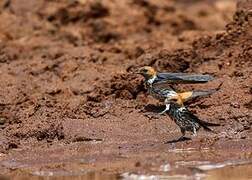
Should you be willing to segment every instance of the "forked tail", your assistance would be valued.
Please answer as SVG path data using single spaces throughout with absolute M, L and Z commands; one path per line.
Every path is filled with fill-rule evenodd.
M 198 119 L 199 124 L 204 128 L 204 130 L 212 132 L 216 133 L 215 132 L 215 131 L 209 128 L 208 126 L 220 126 L 220 124 L 215 123 L 211 123 L 204 121 Z

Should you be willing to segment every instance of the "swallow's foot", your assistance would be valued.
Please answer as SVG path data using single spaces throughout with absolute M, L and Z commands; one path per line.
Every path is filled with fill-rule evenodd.
M 170 106 L 170 104 L 166 104 L 166 108 L 161 112 L 160 111 L 159 115 L 165 114 L 164 113 L 169 110 Z
M 165 110 L 163 111 L 157 114 L 162 115 L 167 111 L 167 110 Z
M 172 140 L 165 142 L 165 144 L 175 143 L 185 141 L 191 140 L 191 138 L 185 137 L 180 137 L 180 138 Z
M 168 110 L 164 109 L 166 110 L 164 110 L 161 112 L 157 114 L 161 115 L 166 114 L 164 113 Z

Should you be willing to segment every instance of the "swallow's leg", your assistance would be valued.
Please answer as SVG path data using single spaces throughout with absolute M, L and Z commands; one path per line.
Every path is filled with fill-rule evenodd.
M 191 138 L 185 137 L 186 131 L 186 130 L 182 128 L 180 129 L 182 134 L 177 140 L 178 141 L 182 141 L 191 140 Z
M 193 136 L 196 136 L 197 135 L 197 131 L 195 127 L 193 127 Z
M 180 138 L 178 139 L 183 139 L 185 135 L 186 131 L 184 130 L 186 129 L 180 128 L 182 134 Z
M 165 109 L 161 112 L 159 114 L 161 115 L 165 113 L 165 112 L 169 110 L 170 106 L 170 104 L 166 104 L 166 105 Z
M 181 127 L 181 132 L 182 134 L 179 138 L 174 140 L 168 141 L 165 143 L 174 143 L 178 142 L 183 141 L 191 140 L 191 138 L 185 137 L 185 131 L 186 133 L 185 129 L 182 129 Z

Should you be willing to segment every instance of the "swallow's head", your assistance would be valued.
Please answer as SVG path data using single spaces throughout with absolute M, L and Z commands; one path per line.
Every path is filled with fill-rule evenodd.
M 140 74 L 145 77 L 146 81 L 147 80 L 154 78 L 156 76 L 156 72 L 155 69 L 149 66 L 145 66 L 141 68 L 140 68 L 138 72 L 138 74 Z

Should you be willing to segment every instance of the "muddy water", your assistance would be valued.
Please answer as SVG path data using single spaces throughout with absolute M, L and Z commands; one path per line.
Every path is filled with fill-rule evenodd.
M 192 169 L 192 175 L 179 174 L 167 175 L 149 175 L 129 174 L 125 174 L 122 179 L 196 179 L 217 180 L 239 180 L 252 179 L 252 164 L 234 165 L 230 165 L 226 166 L 224 162 L 222 165 L 225 167 L 221 168 L 217 168 L 220 164 L 216 164 L 211 165 L 212 170 L 202 171 L 201 171 L 195 167 L 195 169 Z
M 241 152 L 237 151 L 234 146 L 232 151 L 203 148 L 200 151 L 195 148 L 178 148 L 173 150 L 169 149 L 162 153 L 150 152 L 145 152 L 140 155 L 132 154 L 128 156 L 119 156 L 115 159 L 108 154 L 103 154 L 101 158 L 97 155 L 92 155 L 86 156 L 80 151 L 75 155 L 65 155 L 64 159 L 60 159 L 56 157 L 57 150 L 48 154 L 48 158 L 42 157 L 38 158 L 41 152 L 33 155 L 34 159 L 27 155 L 21 151 L 9 158 L 7 157 L 0 162 L 0 166 L 3 166 L 8 169 L 8 172 L 4 172 L 4 175 L 0 176 L 0 179 L 14 179 L 18 180 L 29 179 L 43 180 L 50 179 L 72 179 L 95 180 L 114 180 L 118 179 L 135 180 L 139 179 L 143 180 L 156 179 L 199 179 L 216 180 L 220 179 L 227 180 L 252 179 L 252 167 L 251 152 L 249 148 Z M 18 155 L 20 153 L 22 157 Z
M 54 173 L 52 172 L 48 172 L 46 173 L 50 173 L 47 175 L 34 175 L 28 173 L 28 172 L 16 171 L 18 172 L 14 172 L 12 175 L 8 176 L 0 176 L 0 179 L 7 180 L 11 179 L 18 180 L 32 179 L 37 180 L 48 180 L 46 179 L 55 180 L 70 180 L 68 179 L 78 180 L 82 179 L 83 180 L 115 180 L 119 178 L 119 176 L 112 174 L 105 174 L 98 172 L 91 172 L 81 175 L 69 176 L 71 175 L 66 176 L 54 175 Z
M 142 179 L 141 180 L 166 179 L 195 179 L 218 180 L 220 179 L 225 180 L 241 180 L 252 179 L 252 162 L 245 162 L 239 161 L 241 162 L 229 162 L 213 164 L 204 164 L 206 162 L 196 162 L 198 163 L 202 163 L 205 165 L 194 166 L 189 169 L 190 174 L 177 173 L 171 172 L 174 171 L 170 169 L 170 164 L 162 165 L 160 170 L 163 170 L 163 172 L 148 174 L 132 173 L 112 174 L 101 172 L 79 172 L 75 174 L 68 173 L 61 171 L 41 171 L 31 172 L 18 170 L 13 172 L 8 176 L 0 176 L 0 179 L 6 180 L 10 179 L 21 180 L 27 179 L 44 180 L 50 179 L 51 180 L 65 180 L 72 179 L 81 180 L 79 179 L 86 180 L 115 180 L 119 179 L 132 180 Z
M 207 175 L 208 175 L 206 179 L 211 180 L 215 180 L 220 179 L 227 180 L 244 179 L 252 179 L 252 164 L 247 164 L 249 165 L 231 166 L 227 166 L 227 167 L 214 170 L 208 172 Z

